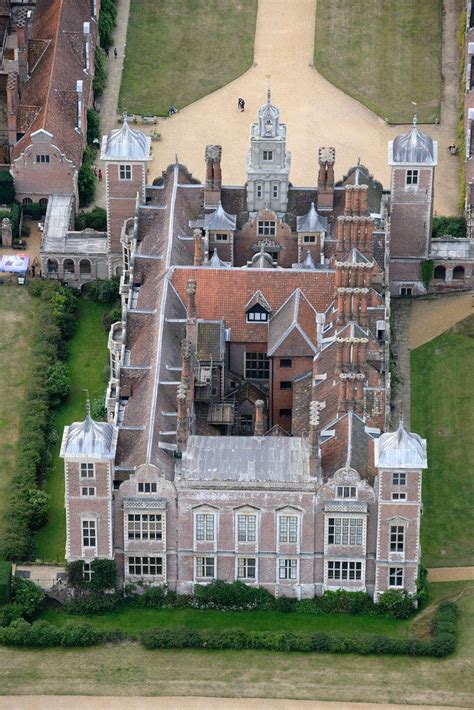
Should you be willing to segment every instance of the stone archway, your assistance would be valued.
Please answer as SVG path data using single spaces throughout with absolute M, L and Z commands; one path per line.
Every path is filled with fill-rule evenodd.
M 440 280 L 445 281 L 446 279 L 446 269 L 443 265 L 439 265 L 435 267 L 433 276 L 435 280 Z
M 457 265 L 459 266 L 454 267 L 452 277 L 454 279 L 460 280 L 464 280 L 465 276 L 465 270 L 463 266 Z

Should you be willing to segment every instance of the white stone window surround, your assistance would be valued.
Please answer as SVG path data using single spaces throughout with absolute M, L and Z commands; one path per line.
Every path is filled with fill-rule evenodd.
M 157 482 L 139 481 L 137 487 L 138 494 L 142 495 L 157 494 Z
M 257 236 L 272 237 L 276 236 L 276 220 L 257 220 Z
M 83 480 L 88 479 L 95 478 L 95 462 L 80 462 L 80 478 Z
M 99 532 L 98 525 L 98 520 L 97 516 L 89 514 L 85 514 L 80 516 L 81 536 L 81 541 L 82 557 L 93 558 L 97 556 L 98 544 L 98 536 Z
M 159 581 L 166 579 L 166 554 L 137 554 L 135 555 L 128 555 L 126 559 L 126 576 L 129 578 L 145 578 L 150 579 L 159 578 Z M 135 569 L 131 570 L 131 566 L 138 567 L 139 571 Z
M 138 550 L 142 550 L 144 554 L 163 554 L 166 549 L 167 538 L 166 533 L 167 522 L 166 507 L 166 501 L 162 498 L 143 496 L 140 493 L 140 498 L 136 497 L 124 497 L 123 502 L 123 548 L 125 552 L 131 549 L 139 554 Z M 146 514 L 161 515 L 161 539 L 157 540 L 129 539 L 128 520 L 128 514 L 142 514 Z
M 407 493 L 405 492 L 392 492 L 391 496 L 391 500 L 394 501 L 406 501 L 407 499 Z
M 406 518 L 400 516 L 396 516 L 388 520 L 388 542 L 387 546 L 388 552 L 388 560 L 393 563 L 400 562 L 404 562 L 406 558 L 407 542 L 407 537 L 410 521 Z M 398 547 L 402 543 L 401 549 L 392 549 L 392 544 Z
M 219 518 L 218 513 L 218 509 L 211 506 L 201 505 L 192 509 L 193 535 L 193 547 L 194 551 L 199 551 L 203 550 L 202 555 L 206 554 L 211 549 L 214 553 L 217 549 L 218 529 Z M 200 539 L 203 530 L 204 538 Z M 204 518 L 199 517 L 204 515 Z
M 395 486 L 405 486 L 407 483 L 407 475 L 405 471 L 397 471 L 392 473 L 392 485 Z
M 358 496 L 357 495 L 357 485 L 338 485 L 336 488 L 336 498 L 341 499 L 349 499 L 356 500 Z
M 366 589 L 365 583 L 366 571 L 366 562 L 365 558 L 343 558 L 336 556 L 331 556 L 331 558 L 324 561 L 324 573 L 323 590 L 345 589 L 349 591 L 365 591 Z M 329 562 L 351 563 L 360 564 L 360 580 L 340 579 L 329 579 L 328 566 Z M 347 574 L 349 577 L 350 571 L 349 566 L 347 569 Z M 348 585 L 344 583 L 348 581 Z M 357 567 L 354 571 L 355 574 Z
M 132 180 L 132 165 L 130 164 L 119 164 L 119 180 L 124 181 L 128 181 Z
M 287 557 L 278 557 L 276 561 L 276 579 L 277 583 L 299 583 L 299 578 L 300 568 L 299 559 L 296 557 L 289 556 Z
M 257 182 L 256 185 L 256 191 L 255 189 L 257 199 L 263 199 L 263 195 L 264 187 L 262 182 Z
M 217 558 L 215 555 L 203 554 L 195 557 L 194 562 L 194 582 L 200 583 L 214 581 L 217 577 Z
M 291 506 L 287 506 L 276 511 L 276 549 L 278 555 L 283 545 L 285 550 L 289 548 L 296 553 L 299 553 L 301 548 L 302 510 Z
M 81 497 L 95 497 L 96 495 L 96 487 L 94 486 L 81 486 Z
M 327 545 L 348 546 L 365 546 L 366 532 L 365 517 L 358 516 L 338 515 L 325 515 L 325 524 L 327 539 Z
M 260 510 L 249 506 L 234 509 L 234 532 L 235 548 L 237 552 L 242 546 L 246 550 L 258 551 L 258 546 L 260 527 Z
M 273 155 L 274 151 L 271 149 L 263 149 L 262 152 L 262 160 L 265 162 L 269 162 L 273 161 Z
M 419 177 L 420 177 L 418 169 L 407 169 L 406 171 L 405 182 L 406 186 L 417 190 L 419 183 Z
M 398 567 L 387 567 L 387 571 L 388 589 L 400 589 L 404 587 L 404 567 Z
M 249 556 L 239 556 L 235 558 L 235 580 L 242 581 L 248 584 L 258 584 L 258 558 Z M 252 572 L 253 568 L 253 576 L 249 576 L 248 572 Z
M 164 534 L 163 530 L 164 524 L 163 515 L 159 512 L 141 512 L 127 511 L 127 537 L 129 541 L 136 542 L 162 542 Z

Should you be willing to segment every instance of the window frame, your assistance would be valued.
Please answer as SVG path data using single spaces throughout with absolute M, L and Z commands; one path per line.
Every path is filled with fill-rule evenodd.
M 291 557 L 287 557 L 285 558 L 278 558 L 278 581 L 298 581 L 298 559 Z
M 267 162 L 272 162 L 273 160 L 273 153 L 274 153 L 273 149 L 265 149 L 263 150 L 262 151 L 262 161 Z
M 217 516 L 215 512 L 205 511 L 196 511 L 194 514 L 194 538 L 196 543 L 216 543 L 216 530 Z M 210 537 L 211 531 L 210 533 L 212 527 L 212 537 Z M 213 525 L 210 525 L 211 521 Z
M 326 574 L 328 582 L 352 581 L 362 581 L 362 562 L 359 560 L 326 560 Z
M 160 542 L 163 540 L 163 532 L 164 522 L 162 513 L 139 512 L 127 512 L 127 540 L 130 542 L 142 541 L 149 542 L 149 541 Z
M 263 199 L 263 187 L 262 183 L 257 183 L 256 186 L 256 198 L 259 199 Z
M 228 233 L 215 233 L 214 236 L 214 241 L 216 242 L 225 243 L 229 241 L 229 237 Z
M 392 492 L 391 497 L 392 501 L 405 501 L 407 500 L 407 496 L 406 492 L 401 491 L 403 492 Z
M 164 555 L 131 555 L 127 557 L 127 572 L 128 576 L 149 577 L 163 577 L 165 568 Z M 132 563 L 134 567 L 139 567 L 141 571 L 131 571 L 130 567 Z M 155 573 L 151 571 L 152 567 L 156 569 Z M 149 570 L 146 573 L 144 570 L 145 568 Z M 133 564 L 130 560 L 134 560 Z M 139 560 L 141 562 L 135 562 Z
M 327 545 L 335 545 L 343 547 L 356 546 L 362 546 L 364 543 L 364 519 L 360 517 L 342 516 L 332 516 L 327 518 Z
M 257 236 L 262 237 L 276 237 L 276 220 L 257 220 Z
M 36 164 L 40 164 L 42 165 L 46 164 L 50 164 L 50 157 L 52 157 L 48 154 L 36 154 Z
M 392 485 L 395 486 L 406 486 L 407 482 L 406 473 L 405 471 L 401 472 L 393 472 L 392 475 Z
M 303 235 L 303 243 L 306 244 L 316 244 L 316 235 Z
M 97 518 L 81 518 L 81 529 L 82 549 L 97 549 Z M 84 542 L 87 538 L 88 543 Z M 93 538 L 93 544 L 90 542 Z
M 133 178 L 132 165 L 127 163 L 128 164 L 119 164 L 119 180 L 122 181 L 131 181 Z
M 278 544 L 298 545 L 300 538 L 300 517 L 297 513 L 278 513 Z
M 150 494 L 157 493 L 157 482 L 141 481 L 138 482 L 137 491 L 138 493 L 147 495 Z M 147 486 L 149 486 L 149 490 L 146 490 Z
M 257 513 L 247 513 L 237 512 L 236 517 L 237 543 L 240 544 L 255 544 L 257 541 Z M 253 517 L 254 521 L 250 521 Z
M 91 479 L 95 478 L 95 462 L 80 462 L 80 478 L 84 480 Z
M 388 567 L 388 587 L 395 589 L 402 589 L 404 586 L 404 567 Z M 401 579 L 401 585 L 396 581 Z M 394 580 L 392 583 L 392 579 Z
M 81 497 L 95 497 L 96 495 L 96 487 L 94 486 L 81 486 Z
M 245 351 L 244 356 L 244 367 L 245 379 L 264 380 L 268 380 L 270 376 L 270 361 L 266 353 L 249 351 Z M 255 374 L 249 374 L 249 372 L 257 373 Z
M 291 380 L 280 380 L 280 385 L 279 389 L 285 391 L 292 391 L 293 387 L 293 381 Z
M 292 358 L 280 358 L 279 360 L 279 364 L 280 368 L 283 368 L 288 369 L 292 368 Z M 283 364 L 284 362 L 290 364 Z
M 405 553 L 406 525 L 395 524 L 391 524 L 389 532 L 389 549 L 391 553 Z
M 215 556 L 200 556 L 195 557 L 195 579 L 216 579 L 216 560 Z M 208 568 L 210 569 L 211 562 L 212 564 L 212 574 L 207 574 Z M 203 574 L 199 574 L 199 570 L 203 572 Z
M 256 581 L 257 577 L 257 557 L 237 557 L 236 564 L 236 580 L 247 580 Z M 253 566 L 253 574 L 249 573 L 252 569 Z
M 406 182 L 406 186 L 414 187 L 419 185 L 419 169 L 407 169 L 406 172 L 405 180 Z
M 348 500 L 357 500 L 357 486 L 347 485 L 338 485 L 336 488 L 336 497 L 341 499 Z M 345 493 L 347 489 L 347 494 Z

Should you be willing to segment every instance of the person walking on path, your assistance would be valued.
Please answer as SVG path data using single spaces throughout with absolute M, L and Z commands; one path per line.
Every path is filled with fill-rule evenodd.
M 118 48 L 114 47 L 114 56 L 116 60 L 118 56 L 118 54 L 117 49 Z
M 98 177 L 100 183 L 102 180 L 102 171 L 100 168 L 98 171 Z
M 238 108 L 242 113 L 245 109 L 245 102 L 243 98 L 239 97 L 238 100 Z
M 109 58 L 110 56 L 110 49 L 108 46 L 105 50 L 106 57 Z

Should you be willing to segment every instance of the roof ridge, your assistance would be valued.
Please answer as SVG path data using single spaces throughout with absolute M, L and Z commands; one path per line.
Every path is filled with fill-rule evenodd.
M 58 44 L 59 30 L 60 30 L 62 13 L 64 6 L 64 0 L 58 0 L 59 4 L 59 10 L 57 14 L 57 25 L 55 33 L 55 40 L 53 49 L 53 53 L 50 70 L 49 77 L 48 85 L 48 89 L 44 105 L 43 115 L 41 121 L 41 128 L 45 128 L 47 109 L 49 104 L 50 96 L 52 88 L 52 77 L 54 69 L 55 63 Z

